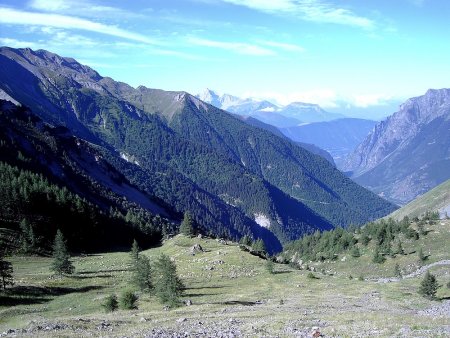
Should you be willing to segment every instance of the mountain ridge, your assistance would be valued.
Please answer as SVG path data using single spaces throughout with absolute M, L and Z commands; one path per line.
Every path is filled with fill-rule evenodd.
M 264 232 L 269 245 L 276 245 L 265 229 L 256 224 L 257 215 L 263 214 L 270 221 L 270 230 L 282 241 L 298 237 L 303 233 L 349 223 L 362 223 L 392 210 L 393 206 L 348 180 L 325 160 L 270 132 L 252 127 L 222 110 L 205 103 L 185 92 L 170 92 L 142 87 L 134 88 L 106 77 L 97 77 L 98 73 L 84 69 L 85 75 L 78 73 L 75 66 L 65 67 L 66 63 L 50 54 L 35 64 L 29 62 L 37 55 L 28 50 L 16 50 L 1 48 L 0 53 L 0 87 L 14 99 L 30 107 L 42 118 L 67 127 L 76 135 L 118 154 L 124 154 L 133 160 L 126 169 L 116 156 L 110 155 L 109 161 L 121 170 L 130 181 L 174 207 L 178 213 L 193 208 L 194 218 L 205 231 L 214 231 L 214 224 L 223 223 L 230 229 L 230 234 L 235 240 L 246 233 L 258 238 Z M 193 195 L 199 200 L 190 200 L 188 190 L 206 192 Z M 169 183 L 172 176 L 180 183 L 179 187 Z M 220 211 L 224 203 L 228 205 L 227 214 Z M 14 60 L 6 56 L 15 53 Z M 368 206 L 364 201 L 371 201 Z
M 346 160 L 343 169 L 352 172 L 352 176 L 358 183 L 362 184 L 400 204 L 404 204 L 449 178 L 450 160 L 450 89 L 435 90 L 431 89 L 424 95 L 409 99 L 401 105 L 399 111 L 377 124 L 374 129 Z

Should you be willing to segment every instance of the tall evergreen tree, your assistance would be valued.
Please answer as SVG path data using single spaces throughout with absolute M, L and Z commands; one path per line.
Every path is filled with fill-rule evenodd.
M 435 276 L 428 271 L 427 271 L 421 283 L 419 290 L 419 294 L 420 294 L 427 298 L 432 299 L 436 299 L 436 293 L 439 287 L 439 285 Z
M 256 253 L 264 255 L 266 252 L 265 244 L 264 243 L 262 239 L 257 239 L 257 240 L 253 242 L 252 248 Z
M 23 254 L 27 254 L 34 253 L 36 249 L 37 245 L 37 242 L 32 225 L 24 218 L 20 223 L 20 228 L 21 232 L 20 239 L 20 250 Z
M 424 262 L 427 258 L 424 254 L 423 251 L 422 247 L 421 249 L 420 247 L 418 254 L 419 261 L 420 263 Z
M 190 237 L 194 235 L 194 222 L 190 213 L 185 211 L 183 220 L 180 226 L 180 230 L 179 232 L 184 235 Z
M 13 267 L 11 263 L 11 262 L 4 260 L 3 255 L 0 251 L 0 289 L 6 289 L 6 288 L 9 284 L 10 286 L 14 285 L 13 272 Z
M 380 252 L 379 246 L 377 245 L 374 252 L 374 257 L 373 255 L 372 261 L 375 263 L 382 264 L 386 260 Z
M 74 273 L 74 266 L 70 260 L 70 256 L 68 252 L 66 242 L 64 239 L 62 232 L 58 229 L 55 238 L 53 246 L 53 261 L 51 265 L 50 269 L 57 274 L 62 275 L 63 273 L 70 274 Z
M 135 268 L 133 271 L 132 282 L 137 287 L 142 291 L 149 291 L 153 289 L 152 278 L 152 271 L 150 261 L 147 256 L 143 255 L 139 255 Z
M 134 239 L 132 245 L 130 253 L 131 258 L 133 267 L 134 267 L 137 262 L 139 258 L 139 254 L 140 250 L 139 246 L 136 240 L 137 239 Z
M 155 290 L 156 295 L 162 303 L 172 307 L 179 305 L 184 286 L 182 282 L 178 276 L 176 270 L 176 266 L 174 262 L 166 255 L 162 254 L 156 261 L 154 265 L 155 267 L 153 282 Z

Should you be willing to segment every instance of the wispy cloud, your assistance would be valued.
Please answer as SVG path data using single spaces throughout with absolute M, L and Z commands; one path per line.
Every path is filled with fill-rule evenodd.
M 218 41 L 206 39 L 195 37 L 189 37 L 187 42 L 199 46 L 210 47 L 222 49 L 234 52 L 240 54 L 250 55 L 257 56 L 262 56 L 273 55 L 276 53 L 269 49 L 256 45 L 238 42 L 228 42 Z
M 98 5 L 88 0 L 32 0 L 28 2 L 28 7 L 38 11 L 58 13 L 59 14 L 68 14 L 83 17 L 96 18 L 101 17 L 116 18 L 116 19 L 144 17 L 142 14 L 132 12 L 119 8 L 115 7 Z
M 338 7 L 322 0 L 280 0 L 276 1 L 270 0 L 249 0 L 245 1 L 237 0 L 220 0 L 223 2 L 246 7 L 267 13 L 289 15 L 297 16 L 304 20 L 322 23 L 329 23 L 352 26 L 368 29 L 373 29 L 375 26 L 375 22 L 368 18 L 359 15 L 348 9 Z
M 273 41 L 259 41 L 260 44 L 280 49 L 287 51 L 294 52 L 304 52 L 305 50 L 306 49 L 302 47 L 294 44 L 285 43 Z
M 70 29 L 83 30 L 107 35 L 148 44 L 157 45 L 162 44 L 158 41 L 150 38 L 141 34 L 132 32 L 113 25 L 108 25 L 89 20 L 71 16 L 49 13 L 39 13 L 17 10 L 9 8 L 4 8 L 0 7 L 0 24 L 11 24 L 31 26 L 30 25 Z
M 311 90 L 292 92 L 284 92 L 284 93 L 272 91 L 264 92 L 255 92 L 251 91 L 245 92 L 242 96 L 268 100 L 273 101 L 281 105 L 286 105 L 293 102 L 302 102 L 319 104 L 322 108 L 333 108 L 349 106 L 361 108 L 366 108 L 374 106 L 383 106 L 388 104 L 395 98 L 391 95 L 379 93 L 365 93 L 346 95 L 329 88 L 319 88 Z
M 38 47 L 38 44 L 34 42 L 28 41 L 24 41 L 11 38 L 0 38 L 0 45 L 15 48 L 33 48 L 33 49 Z

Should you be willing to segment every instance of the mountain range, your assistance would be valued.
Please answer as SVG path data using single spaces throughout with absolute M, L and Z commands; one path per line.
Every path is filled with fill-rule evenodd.
M 94 182 L 93 186 L 116 195 L 154 213 L 163 210 L 167 217 L 176 220 L 186 211 L 190 211 L 201 232 L 237 239 L 244 235 L 263 239 L 271 252 L 280 250 L 280 244 L 306 233 L 351 224 L 360 224 L 385 215 L 394 210 L 395 206 L 351 181 L 326 160 L 308 151 L 287 139 L 251 125 L 185 92 L 173 92 L 143 87 L 136 88 L 100 75 L 92 69 L 70 58 L 65 58 L 43 50 L 17 49 L 2 47 L 0 51 L 0 88 L 4 94 L 27 108 L 28 114 L 40 119 L 36 128 L 42 123 L 57 131 L 63 130 L 67 138 L 95 150 L 94 161 L 89 166 L 73 157 L 63 142 L 56 138 L 53 145 L 61 148 L 53 162 L 39 156 L 38 141 L 15 142 L 10 146 L 38 164 L 34 168 L 50 179 L 67 185 L 67 189 L 76 190 L 85 199 L 102 206 L 82 184 L 74 187 L 65 180 L 66 174 L 53 164 L 65 162 L 79 169 L 73 171 Z M 112 188 L 108 172 L 120 178 Z M 114 206 L 126 213 L 126 208 L 115 202 Z M 9 125 L 9 130 L 19 130 L 17 126 Z M 14 119 L 7 119 L 8 123 L 14 124 Z M 8 133 L 3 136 L 7 145 Z M 146 207 L 149 200 L 153 208 Z M 96 167 L 99 161 L 103 169 Z
M 249 98 L 244 99 L 228 94 L 219 95 L 214 90 L 206 89 L 201 93 L 196 95 L 196 97 L 216 107 L 238 115 L 253 117 L 261 121 L 275 126 L 281 128 L 295 126 L 303 123 L 327 121 L 345 117 L 337 113 L 330 113 L 322 109 L 319 105 L 315 104 L 296 102 L 291 103 L 285 106 L 276 105 L 266 100 L 260 100 Z
M 347 158 L 342 168 L 350 172 L 354 180 L 382 196 L 398 204 L 405 204 L 410 201 L 450 178 L 450 89 L 427 90 L 425 95 L 409 99 L 401 105 L 399 111 L 395 113 L 383 121 L 379 122 L 359 146 Z

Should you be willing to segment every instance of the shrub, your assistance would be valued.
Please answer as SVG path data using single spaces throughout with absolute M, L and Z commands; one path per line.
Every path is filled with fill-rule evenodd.
M 271 274 L 275 274 L 274 267 L 275 269 L 275 265 L 274 262 L 270 259 L 269 258 L 266 262 L 266 267 L 267 271 Z
M 319 279 L 318 277 L 313 274 L 315 273 L 310 272 L 307 274 L 307 278 L 310 279 Z
M 112 312 L 116 310 L 117 310 L 118 306 L 117 296 L 114 294 L 112 294 L 107 297 L 102 305 L 105 310 L 105 312 Z
M 133 309 L 137 309 L 137 304 L 136 304 L 138 299 L 137 295 L 132 291 L 128 290 L 126 290 L 121 294 L 120 301 L 120 307 L 123 309 L 129 310 Z

